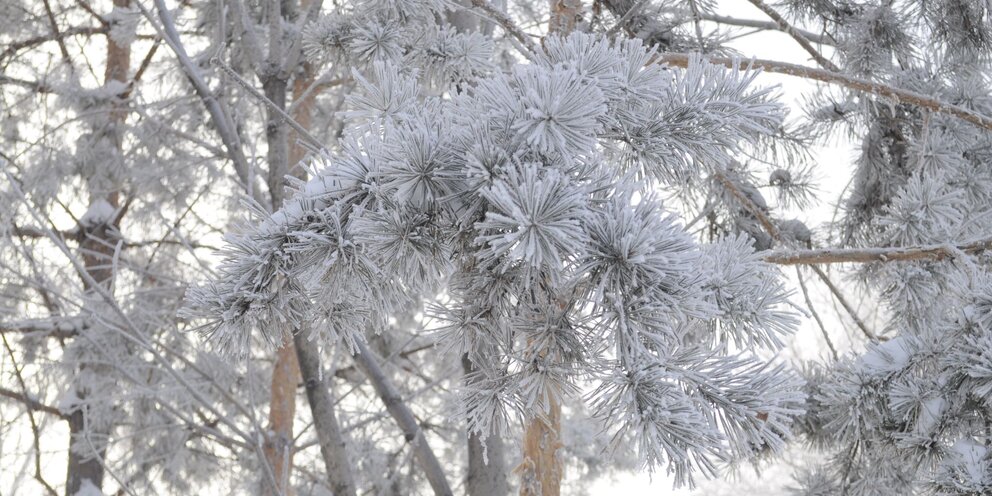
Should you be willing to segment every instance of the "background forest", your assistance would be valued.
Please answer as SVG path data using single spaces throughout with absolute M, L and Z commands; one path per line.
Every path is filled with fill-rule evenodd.
M 992 495 L 992 104 L 989 65 L 992 48 L 992 5 L 982 0 L 684 0 L 0 0 L 0 493 L 80 496 L 166 494 L 359 495 L 537 495 L 638 493 L 830 495 Z

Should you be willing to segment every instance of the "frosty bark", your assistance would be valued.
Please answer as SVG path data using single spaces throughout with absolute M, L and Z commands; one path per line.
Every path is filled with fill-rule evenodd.
M 289 480 L 291 472 L 293 451 L 292 447 L 293 433 L 293 422 L 296 410 L 296 386 L 299 376 L 296 352 L 292 343 L 287 343 L 278 349 L 272 373 L 268 431 L 263 447 L 267 463 L 272 469 L 274 479 L 277 487 L 264 486 L 263 495 L 289 495 Z
M 277 488 L 265 484 L 264 494 L 277 495 L 287 494 L 291 463 L 292 424 L 295 413 L 295 384 L 297 365 L 294 360 L 295 352 L 291 343 L 287 343 L 277 351 L 273 369 L 269 419 L 269 431 L 266 437 L 264 449 L 266 460 L 272 470 Z M 269 165 L 268 184 L 273 210 L 280 208 L 284 198 L 283 180 L 289 159 L 287 126 L 281 121 L 281 117 L 270 110 L 267 117 L 266 129 L 267 147 L 267 160 Z M 285 109 L 287 81 L 273 75 L 263 80 L 263 87 L 267 98 L 280 108 Z M 310 388 L 308 383 L 308 398 Z
M 518 470 L 521 475 L 521 496 L 560 496 L 560 482 L 562 475 L 562 469 L 561 462 L 558 456 L 558 451 L 562 445 L 560 437 L 560 424 L 561 406 L 552 399 L 545 416 L 534 416 L 528 422 L 524 438 L 523 453 L 523 460 Z
M 509 494 L 510 489 L 507 474 L 503 440 L 497 436 L 490 436 L 485 440 L 470 430 L 467 434 L 468 440 L 468 471 L 466 481 L 466 495 L 471 496 L 495 496 Z M 471 32 L 475 31 L 491 34 L 495 24 L 489 20 L 481 20 L 476 16 L 470 15 L 468 9 L 450 12 L 447 20 L 461 32 Z M 464 375 L 469 376 L 474 370 L 472 361 L 464 354 L 462 361 Z M 498 0 L 494 7 L 502 10 L 505 0 Z M 460 0 L 460 4 L 466 7 L 472 6 L 470 0 Z
M 551 16 L 549 22 L 549 34 L 559 34 L 563 36 L 574 31 L 577 22 L 581 20 L 583 7 L 581 0 L 551 0 L 550 6 L 551 10 Z
M 102 488 L 104 473 L 103 461 L 106 451 L 105 439 L 109 432 L 97 432 L 93 429 L 87 430 L 89 420 L 85 399 L 88 391 L 79 381 L 87 372 L 83 363 L 76 374 L 73 387 L 77 402 L 68 413 L 68 420 L 70 436 L 65 492 L 69 496 L 76 494 L 87 480 L 95 487 Z M 103 219 L 95 226 L 80 226 L 80 236 L 79 251 L 89 280 L 107 288 L 111 288 L 114 275 L 112 266 L 109 262 L 113 256 L 115 243 L 111 236 L 119 229 L 121 213 L 116 211 L 113 219 Z M 131 44 L 118 44 L 114 37 L 107 36 L 107 60 L 105 70 L 105 86 L 115 82 L 126 83 L 129 75 Z M 106 128 L 100 131 L 108 134 L 118 154 L 122 153 L 123 126 L 127 114 L 120 103 L 114 103 L 107 115 Z M 90 191 L 91 202 L 106 202 L 117 211 L 120 206 L 119 191 Z M 113 0 L 114 7 L 127 8 L 130 4 L 130 0 Z M 96 289 L 84 279 L 83 284 L 87 292 L 92 292 Z
M 560 483 L 562 472 L 557 453 L 560 446 L 560 405 L 552 401 L 544 415 L 539 415 L 535 412 L 530 412 L 526 422 L 524 437 L 522 443 L 522 459 L 515 471 L 521 477 L 520 496 L 556 496 L 560 494 Z M 551 0 L 550 8 L 551 14 L 549 21 L 549 34 L 566 35 L 575 29 L 576 23 L 581 18 L 582 12 L 581 0 Z
M 468 453 L 467 496 L 507 495 L 510 490 L 506 475 L 505 448 L 503 440 L 499 437 L 490 435 L 485 441 L 478 433 L 468 432 Z M 462 359 L 463 369 L 466 376 L 475 370 L 471 361 L 466 354 Z
M 314 421 L 314 425 L 331 487 L 335 495 L 353 496 L 357 493 L 351 474 L 350 463 L 346 456 L 346 445 L 337 421 L 333 401 L 329 392 L 329 386 L 321 372 L 320 358 L 317 348 L 300 333 L 295 333 L 294 338 L 295 347 L 286 347 L 296 351 Z
M 364 342 L 359 341 L 357 345 L 358 353 L 354 355 L 355 363 L 367 377 L 386 407 L 388 412 L 402 431 L 407 442 L 411 444 L 417 464 L 424 472 L 435 494 L 441 496 L 445 496 L 453 494 L 438 460 L 428 444 L 423 432 L 411 411 L 382 370 L 372 352 Z
M 560 483 L 562 475 L 561 463 L 558 457 L 558 451 L 561 446 L 560 425 L 561 405 L 552 399 L 549 405 L 543 405 L 546 410 L 542 412 L 528 412 L 523 440 L 522 459 L 516 470 L 521 479 L 520 496 L 558 496 L 560 492 Z M 583 6 L 581 0 L 551 0 L 550 10 L 549 33 L 565 36 L 575 29 L 577 21 L 581 19 Z
M 972 254 L 992 250 L 992 239 L 984 239 L 979 241 L 958 245 L 945 244 L 903 247 L 869 248 L 857 248 L 851 249 L 835 248 L 787 251 L 774 251 L 762 256 L 766 262 L 783 265 L 812 264 L 860 263 L 929 260 L 941 260 L 958 256 L 963 253 Z

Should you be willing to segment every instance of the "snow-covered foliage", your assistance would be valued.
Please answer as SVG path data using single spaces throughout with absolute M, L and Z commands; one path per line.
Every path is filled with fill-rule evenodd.
M 913 1 L 750 0 L 766 18 L 739 19 L 720 2 L 689 0 L 516 1 L 494 0 L 223 0 L 197 3 L 166 0 L 0 0 L 0 416 L 0 493 L 123 494 L 455 494 L 538 494 L 564 474 L 564 493 L 580 494 L 592 479 L 643 468 L 688 486 L 732 469 L 802 454 L 790 491 L 804 495 L 991 494 L 992 277 L 989 273 L 992 103 L 987 75 L 992 36 L 988 5 L 972 0 Z M 823 83 L 802 112 L 791 112 L 755 67 Z M 747 29 L 803 49 L 800 61 L 776 45 L 738 57 Z M 837 144 L 856 148 L 853 177 L 841 178 L 843 153 L 816 163 L 814 145 Z M 829 350 L 808 353 L 807 331 L 815 323 Z M 814 225 L 809 219 L 839 205 L 836 222 Z M 851 183 L 829 199 L 814 182 Z M 835 357 L 807 365 L 789 361 L 797 353 Z M 858 263 L 842 282 L 837 263 Z M 774 264 L 797 264 L 796 280 Z
M 808 435 L 830 454 L 830 461 L 806 479 L 805 494 L 819 494 L 825 477 L 836 490 L 848 494 L 985 494 L 992 491 L 992 459 L 984 448 L 992 441 L 986 420 L 990 415 L 984 370 L 992 329 L 988 314 L 989 273 L 987 256 L 950 249 L 946 257 L 921 261 L 868 264 L 855 274 L 880 308 L 882 341 L 871 343 L 863 354 L 849 356 L 835 364 L 816 367 L 809 384 L 812 397 Z M 834 239 L 851 247 L 904 247 L 935 244 L 959 246 L 988 238 L 992 230 L 988 131 L 946 115 L 858 93 L 827 91 L 812 101 L 811 123 L 819 129 L 845 130 L 860 149 L 854 179 L 844 201 L 844 214 Z M 980 2 L 811 2 L 802 0 L 786 2 L 798 18 L 820 23 L 837 42 L 837 60 L 846 73 L 904 88 L 987 115 L 992 111 L 987 78 L 978 75 L 988 70 L 990 30 L 988 7 Z
M 638 41 L 610 41 L 583 33 L 563 38 L 548 38 L 536 61 L 471 81 L 462 93 L 444 97 L 411 94 L 418 76 L 377 61 L 369 79 L 361 79 L 362 93 L 350 99 L 353 124 L 340 154 L 325 157 L 317 176 L 301 186 L 283 209 L 229 239 L 219 279 L 189 292 L 189 302 L 203 315 L 217 319 L 206 331 L 212 340 L 237 353 L 246 353 L 252 336 L 276 344 L 303 322 L 322 321 L 312 329 L 325 346 L 366 339 L 366 329 L 380 330 L 395 310 L 411 301 L 434 300 L 429 313 L 439 321 L 439 346 L 456 357 L 467 353 L 483 378 L 464 394 L 464 415 L 475 431 L 503 433 L 508 417 L 529 416 L 577 396 L 582 380 L 601 384 L 588 398 L 618 447 L 635 439 L 643 461 L 650 466 L 666 466 L 684 483 L 699 471 L 712 476 L 716 460 L 735 460 L 783 447 L 791 419 L 803 409 L 799 384 L 782 367 L 769 365 L 757 353 L 777 350 L 796 325 L 777 269 L 759 260 L 746 237 L 734 237 L 699 246 L 652 191 L 658 180 L 701 183 L 708 173 L 699 157 L 728 156 L 738 143 L 772 131 L 782 117 L 763 91 L 748 88 L 754 74 L 716 69 L 696 59 L 685 72 L 650 63 L 654 53 Z M 644 159 L 644 150 L 673 149 L 670 162 Z M 663 109 L 693 107 L 692 122 L 678 121 Z M 631 127 L 636 127 L 637 145 L 628 145 Z M 668 129 L 678 126 L 685 134 L 672 136 Z

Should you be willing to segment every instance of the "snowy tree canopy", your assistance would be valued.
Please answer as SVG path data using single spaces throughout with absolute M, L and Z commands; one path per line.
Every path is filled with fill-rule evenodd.
M 642 474 L 689 491 L 745 467 L 792 473 L 768 491 L 813 495 L 984 494 L 991 493 L 992 284 L 986 251 L 992 245 L 989 65 L 992 34 L 988 4 L 965 0 L 879 2 L 815 0 L 764 2 L 417 0 L 216 0 L 9 0 L 0 5 L 0 345 L 0 492 L 16 494 L 491 494 L 554 495 L 586 492 L 591 481 Z
M 779 349 L 796 324 L 778 271 L 755 256 L 749 240 L 735 236 L 709 245 L 697 245 L 651 191 L 656 177 L 699 184 L 706 170 L 663 171 L 667 163 L 641 160 L 637 150 L 671 148 L 674 140 L 661 125 L 652 133 L 638 129 L 639 147 L 626 146 L 629 125 L 650 127 L 664 108 L 694 107 L 697 122 L 720 121 L 721 142 L 680 143 L 701 155 L 729 154 L 721 149 L 772 131 L 781 118 L 779 107 L 766 100 L 767 92 L 747 88 L 754 74 L 716 69 L 696 59 L 684 73 L 649 63 L 655 54 L 638 40 L 615 44 L 584 33 L 546 40 L 547 54 L 511 71 L 477 79 L 471 90 L 446 98 L 410 95 L 417 82 L 392 66 L 376 63 L 349 115 L 359 120 L 340 155 L 325 157 L 317 173 L 283 209 L 230 241 L 219 279 L 189 294 L 189 300 L 207 316 L 220 317 L 207 333 L 222 346 L 244 353 L 253 333 L 274 344 L 303 322 L 314 322 L 311 335 L 327 347 L 343 340 L 350 348 L 410 301 L 440 295 L 429 312 L 441 321 L 438 345 L 449 353 L 468 354 L 483 379 L 464 395 L 465 415 L 473 428 L 488 435 L 494 427 L 501 436 L 507 410 L 529 416 L 578 394 L 577 378 L 602 384 L 589 398 L 605 424 L 615 426 L 615 439 L 639 439 L 641 455 L 649 465 L 666 465 L 685 481 L 698 469 L 712 475 L 715 459 L 747 458 L 755 451 L 782 447 L 791 419 L 803 410 L 799 384 L 779 367 L 766 366 L 755 352 Z

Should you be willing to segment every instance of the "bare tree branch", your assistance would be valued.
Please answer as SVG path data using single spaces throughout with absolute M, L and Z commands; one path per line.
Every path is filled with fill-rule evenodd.
M 53 415 L 61 419 L 65 419 L 66 417 L 63 413 L 56 408 L 45 404 L 32 398 L 26 394 L 17 392 L 0 386 L 0 396 L 15 400 L 23 404 L 29 409 L 33 411 L 39 411 Z
M 730 26 L 746 27 L 767 30 L 772 30 L 783 31 L 782 26 L 776 22 L 747 19 L 705 13 L 701 11 L 700 16 L 702 20 Z M 822 45 L 833 46 L 836 42 L 827 36 L 806 30 L 799 29 L 793 26 L 792 29 L 811 42 Z
M 763 256 L 766 262 L 782 265 L 811 264 L 856 263 L 932 260 L 940 260 L 954 257 L 961 253 L 976 253 L 992 249 L 992 238 L 959 245 L 944 244 L 909 247 L 843 249 L 825 249 L 786 251 L 774 251 Z
M 55 496 L 58 494 L 55 490 L 44 478 L 42 474 L 41 463 L 41 453 L 40 430 L 33 414 L 35 410 L 52 413 L 49 409 L 54 410 L 59 417 L 65 419 L 64 415 L 56 409 L 44 405 L 32 399 L 27 396 L 26 384 L 22 374 L 21 368 L 18 364 L 13 351 L 8 341 L 5 336 L 0 335 L 0 337 L 7 352 L 13 366 L 16 378 L 23 392 L 20 399 L 28 408 L 27 413 L 33 436 L 34 450 L 35 478 L 47 491 L 50 495 Z M 0 395 L 7 396 L 5 393 L 9 392 L 17 395 L 18 393 L 0 387 Z
M 839 359 L 839 355 L 831 339 L 821 318 L 815 308 L 812 302 L 806 285 L 801 272 L 800 267 L 796 267 L 796 272 L 797 280 L 800 286 L 807 307 L 812 315 L 818 326 L 834 359 Z
M 745 70 L 758 68 L 770 73 L 782 74 L 839 85 L 857 91 L 870 94 L 887 99 L 895 103 L 906 103 L 947 115 L 951 115 L 988 130 L 992 130 L 992 118 L 959 106 L 948 103 L 913 91 L 901 89 L 885 84 L 849 76 L 831 71 L 777 61 L 762 59 L 741 60 L 736 58 L 715 56 L 704 56 L 703 59 L 710 63 Z M 657 61 L 677 67 L 687 68 L 691 57 L 689 53 L 664 53 L 658 55 Z
M 294 345 L 312 414 L 315 429 L 330 485 L 335 494 L 355 496 L 356 486 L 351 474 L 352 468 L 347 456 L 346 444 L 336 417 L 334 404 L 329 391 L 329 376 L 322 374 L 319 354 L 315 343 L 307 340 L 300 331 L 294 334 Z
M 529 54 L 528 55 L 538 54 L 536 46 L 527 34 L 522 31 L 509 17 L 486 0 L 471 0 L 472 5 L 480 10 L 493 20 L 497 22 L 504 30 L 520 42 Z
M 781 30 L 789 35 L 808 53 L 812 56 L 821 67 L 837 73 L 842 72 L 840 68 L 824 57 L 811 43 L 802 32 L 796 29 L 783 17 L 774 9 L 761 0 L 748 0 L 754 5 L 775 21 Z
M 88 36 L 96 34 L 106 34 L 110 29 L 105 26 L 91 26 L 87 27 L 82 27 L 70 28 L 63 31 L 46 35 L 29 38 L 21 41 L 10 43 L 0 54 L 0 61 L 12 56 L 17 52 L 21 50 L 30 48 L 50 42 L 54 41 L 62 43 L 65 38 L 81 35 Z
M 389 412 L 404 434 L 406 441 L 412 444 L 416 460 L 423 471 L 436 495 L 448 496 L 453 494 L 440 463 L 428 444 L 423 432 L 410 409 L 403 401 L 401 396 L 381 369 L 373 352 L 368 348 L 364 342 L 357 341 L 358 353 L 354 355 L 355 363 L 367 376 Z
M 176 55 L 185 74 L 206 107 L 223 142 L 239 179 L 250 196 L 260 205 L 267 206 L 268 202 L 254 187 L 248 162 L 241 148 L 240 140 L 232 126 L 229 117 L 200 74 L 198 68 L 189 57 L 180 39 L 170 14 L 163 0 L 154 0 L 162 26 L 155 22 L 149 11 L 140 2 L 136 3 L 144 15 L 165 40 Z

